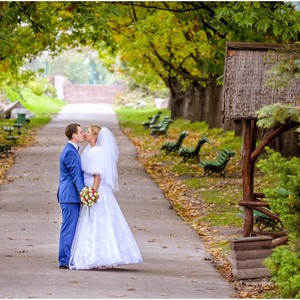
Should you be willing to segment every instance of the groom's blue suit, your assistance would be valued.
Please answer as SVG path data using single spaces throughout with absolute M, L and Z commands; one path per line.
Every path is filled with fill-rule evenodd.
M 80 208 L 80 199 L 79 194 L 84 186 L 83 170 L 82 172 L 80 155 L 74 145 L 68 142 L 62 152 L 60 158 L 60 169 L 59 184 L 57 196 L 62 210 L 62 225 L 60 234 L 59 249 L 59 266 L 69 266 L 70 252 L 77 224 Z

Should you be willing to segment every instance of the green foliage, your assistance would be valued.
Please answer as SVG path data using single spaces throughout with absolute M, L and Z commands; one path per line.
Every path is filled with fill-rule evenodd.
M 205 80 L 211 76 L 219 76 L 223 73 L 226 41 L 269 42 L 286 43 L 296 39 L 300 29 L 299 20 L 299 11 L 296 11 L 292 5 L 282 2 L 200 2 L 170 2 L 166 3 L 160 2 L 105 3 L 100 9 L 105 12 L 107 20 L 107 28 L 106 39 L 96 44 L 102 53 L 104 44 L 109 45 L 108 53 L 115 55 L 117 51 L 122 62 L 122 69 L 125 74 L 134 78 L 137 82 L 146 84 L 154 81 L 158 81 L 157 77 L 161 78 L 168 87 L 171 77 L 179 80 L 183 88 L 194 82 L 205 85 Z
M 49 122 L 50 115 L 58 113 L 62 107 L 65 103 L 61 100 L 54 97 L 50 97 L 44 94 L 38 95 L 29 88 L 25 88 L 21 90 L 9 87 L 5 87 L 4 90 L 6 98 L 12 102 L 19 101 L 27 109 L 31 112 L 35 114 L 36 117 L 41 118 L 46 117 Z
M 50 97 L 44 94 L 42 95 L 37 95 L 32 92 L 29 88 L 26 88 L 22 90 L 22 97 L 21 101 L 20 101 L 22 105 L 37 116 L 50 115 L 58 113 L 62 107 L 65 103 L 62 100 L 55 98 Z
M 44 93 L 44 86 L 38 82 L 36 81 L 32 81 L 28 83 L 28 86 L 35 95 L 40 96 Z
M 285 229 L 287 229 L 289 241 L 287 246 L 280 246 L 274 250 L 272 256 L 266 260 L 266 264 L 270 271 L 273 279 L 280 290 L 283 298 L 300 298 L 300 229 L 300 158 L 294 157 L 289 160 L 273 150 L 265 148 L 269 156 L 265 159 L 261 159 L 257 165 L 274 183 L 278 183 L 276 187 L 269 188 L 264 191 L 268 199 L 271 209 L 279 215 Z
M 271 257 L 268 257 L 265 261 L 266 266 L 270 269 L 271 274 L 272 278 L 275 282 L 279 289 L 280 294 L 280 298 L 300 298 L 300 261 L 300 252 L 291 251 L 288 246 L 281 246 L 274 249 Z
M 257 41 L 268 40 L 272 42 L 284 43 L 288 40 L 297 40 L 297 33 L 300 29 L 299 20 L 299 11 L 295 10 L 293 3 L 252 1 L 236 1 L 228 3 L 224 6 L 217 9 L 217 14 L 220 20 L 221 16 L 226 20 L 236 24 L 236 27 L 232 30 L 230 34 L 233 34 L 234 40 L 245 41 Z
M 2 71 L 0 65 L 0 86 L 13 86 L 17 88 L 18 87 L 22 88 L 25 85 L 31 80 L 35 80 L 37 73 L 34 72 L 30 70 L 24 69 L 18 70 L 18 73 L 11 73 L 12 70 L 7 72 L 8 71 Z
M 26 126 L 21 129 L 22 133 L 18 141 L 18 145 L 22 146 L 26 146 L 32 142 L 37 129 L 41 128 L 43 126 L 49 122 L 53 116 L 55 114 L 61 109 L 64 104 L 64 102 L 56 98 L 49 97 L 43 94 L 44 95 L 39 96 L 35 94 L 28 88 L 20 90 L 15 88 L 5 87 L 4 90 L 6 98 L 12 102 L 20 101 L 23 106 L 34 114 L 34 116 Z M 3 126 L 13 126 L 15 120 L 11 119 L 0 119 L 0 123 L 3 133 Z M 6 134 L 0 134 L 0 142 L 5 143 L 5 138 Z
M 13 103 L 13 102 L 20 101 L 22 97 L 21 96 L 19 92 L 20 91 L 15 88 L 10 86 L 4 86 L 3 89 L 6 99 Z
M 269 76 L 270 76 L 266 82 L 269 85 L 274 88 L 279 88 L 293 85 L 297 84 L 297 80 L 298 82 L 300 78 L 300 54 L 298 49 L 298 53 L 296 52 L 292 54 L 290 54 L 291 58 L 287 59 L 289 60 L 283 58 L 281 61 L 275 63 L 275 66 L 268 71 Z
M 56 97 L 56 90 L 54 86 L 46 79 L 44 78 L 45 79 L 40 78 L 33 81 L 28 82 L 27 86 L 28 86 L 35 95 L 40 96 L 44 94 L 48 95 L 50 97 Z
M 0 51 L 0 73 L 17 73 L 26 60 L 30 61 L 45 51 L 51 55 L 56 55 L 67 49 L 82 46 L 88 46 L 99 51 L 99 55 L 106 58 L 105 66 L 110 65 L 112 70 L 116 70 L 115 58 L 120 57 L 120 67 L 126 75 L 131 76 L 140 84 L 159 84 L 163 82 L 168 86 L 172 77 L 180 81 L 183 88 L 194 82 L 204 85 L 208 77 L 223 74 L 226 41 L 271 42 L 288 43 L 296 40 L 300 29 L 299 13 L 290 2 L 242 2 L 179 2 L 76 2 L 45 2 L 41 1 L 33 2 L 1 2 L 0 34 L 1 38 Z M 68 70 L 75 75 L 75 66 Z M 4 75 L 0 80 L 5 80 Z
M 280 103 L 275 103 L 275 104 L 263 107 L 257 112 L 258 118 L 257 126 L 264 128 L 271 129 L 269 128 L 275 127 L 280 124 L 284 124 L 289 121 L 299 122 L 300 120 L 300 111 L 297 107 L 289 105 L 284 105 Z
M 46 50 L 59 53 L 58 52 L 65 48 L 66 44 L 74 44 L 74 40 L 70 35 L 65 32 L 75 25 L 72 21 L 72 15 L 66 15 L 70 8 L 70 3 L 66 2 L 54 2 L 50 3 L 42 2 L 10 2 L 1 2 L 0 7 L 1 14 L 0 23 L 0 33 L 1 39 L 0 54 L 0 73 L 18 74 L 19 67 L 23 65 L 25 60 L 34 58 L 42 52 Z M 60 13 L 64 11 L 64 15 Z
M 31 61 L 26 63 L 26 68 L 36 72 L 41 69 L 43 69 L 44 76 L 49 76 L 62 75 L 64 76 L 73 83 L 78 84 L 104 84 L 106 85 L 113 84 L 120 79 L 117 72 L 114 74 L 104 67 L 102 61 L 97 56 L 97 51 L 86 48 L 69 49 L 54 57 L 42 55 Z

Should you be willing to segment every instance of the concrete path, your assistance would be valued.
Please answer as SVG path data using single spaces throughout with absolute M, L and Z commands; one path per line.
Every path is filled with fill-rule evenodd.
M 121 131 L 116 118 L 110 105 L 92 104 L 74 104 L 64 107 L 60 114 L 39 132 L 38 137 L 39 143 L 18 153 L 15 164 L 8 173 L 5 183 L 0 186 L 0 245 L 0 298 L 167 298 L 230 298 L 234 293 L 234 288 L 222 278 L 211 262 L 210 255 L 206 253 L 197 233 L 186 224 L 169 208 L 169 204 L 156 184 L 145 172 L 143 167 L 137 162 L 135 148 Z M 60 153 L 65 144 L 64 129 L 65 125 L 74 121 L 79 122 L 85 130 L 89 124 L 95 123 L 110 128 L 116 136 L 120 151 L 119 168 L 120 190 L 116 197 L 138 243 L 144 260 L 143 264 L 126 266 L 106 271 L 79 271 L 58 269 L 57 263 L 58 241 L 61 218 L 61 211 L 56 199 L 59 167 L 58 162 Z

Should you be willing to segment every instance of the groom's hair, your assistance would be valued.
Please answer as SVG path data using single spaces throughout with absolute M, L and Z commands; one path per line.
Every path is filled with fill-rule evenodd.
M 81 125 L 76 123 L 70 123 L 72 124 L 68 124 L 65 129 L 65 134 L 69 140 L 71 140 L 73 135 L 73 134 L 77 134 L 78 132 L 78 127 L 81 127 Z

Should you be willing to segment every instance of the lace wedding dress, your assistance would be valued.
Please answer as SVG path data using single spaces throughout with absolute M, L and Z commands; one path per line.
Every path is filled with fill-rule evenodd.
M 76 231 L 71 250 L 70 269 L 91 269 L 96 268 L 111 267 L 142 262 L 142 258 L 138 247 L 130 229 L 112 191 L 118 190 L 118 183 L 116 163 L 118 158 L 118 149 L 113 134 L 106 128 L 102 128 L 99 133 L 96 146 L 94 147 L 87 146 L 82 154 L 82 166 L 84 174 L 85 185 L 92 186 L 93 182 L 93 174 L 100 174 L 101 179 L 98 191 L 100 197 L 96 203 L 90 207 L 82 206 L 81 209 Z

